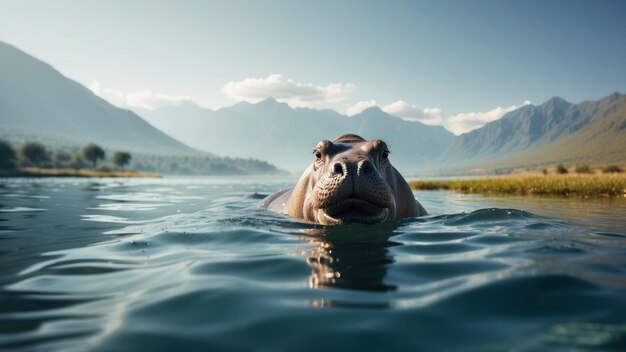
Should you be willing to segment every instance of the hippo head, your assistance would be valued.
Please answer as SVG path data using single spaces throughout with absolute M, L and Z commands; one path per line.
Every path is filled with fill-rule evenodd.
M 303 206 L 294 207 L 290 215 L 326 225 L 346 223 L 361 223 L 372 224 L 395 218 L 420 215 L 417 203 L 406 182 L 390 163 L 390 152 L 386 143 L 381 140 L 366 141 L 358 135 L 348 134 L 339 137 L 333 141 L 322 140 L 313 151 L 314 159 L 299 181 L 292 195 L 300 199 L 295 200 Z

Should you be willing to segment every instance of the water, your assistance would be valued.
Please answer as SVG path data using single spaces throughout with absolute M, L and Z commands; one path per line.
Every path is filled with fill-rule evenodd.
M 260 200 L 249 196 L 255 192 L 269 194 L 295 181 L 269 178 L 117 179 L 17 179 L 0 181 L 0 350 L 68 351 L 203 350 L 211 351 L 430 350 L 480 351 L 585 351 L 626 350 L 626 200 L 620 199 L 489 197 L 441 192 L 419 192 L 415 194 L 432 215 L 371 226 L 357 225 L 326 227 L 309 224 L 256 208 Z

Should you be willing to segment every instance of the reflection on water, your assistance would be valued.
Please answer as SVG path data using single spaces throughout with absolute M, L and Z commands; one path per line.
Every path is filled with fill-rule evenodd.
M 256 193 L 268 194 L 291 184 L 293 180 L 261 178 L 194 178 L 149 180 L 17 179 L 0 181 L 0 350 L 334 350 L 343 349 L 386 350 L 492 350 L 496 351 L 583 350 L 626 350 L 626 240 L 625 199 L 579 199 L 466 195 L 447 192 L 420 192 L 416 195 L 432 215 L 371 226 L 357 225 L 326 227 L 302 222 L 258 208 Z
M 388 267 L 395 262 L 387 248 L 399 244 L 389 240 L 397 226 L 396 222 L 390 222 L 376 227 L 374 231 L 371 226 L 353 225 L 334 227 L 318 228 L 306 232 L 310 236 L 305 239 L 313 246 L 308 251 L 307 263 L 313 270 L 308 282 L 309 287 L 316 289 L 323 288 L 338 288 L 378 292 L 393 291 L 398 287 L 384 282 Z

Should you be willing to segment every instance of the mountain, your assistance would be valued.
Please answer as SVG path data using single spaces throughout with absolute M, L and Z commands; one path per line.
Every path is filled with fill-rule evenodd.
M 556 96 L 540 106 L 526 106 L 505 115 L 500 119 L 489 123 L 481 128 L 459 136 L 438 159 L 443 164 L 454 168 L 473 167 L 518 167 L 541 166 L 558 163 L 622 163 L 626 162 L 626 108 L 626 96 L 615 93 L 597 101 L 589 101 L 574 105 Z
M 209 152 L 196 150 L 169 136 L 147 122 L 134 112 L 116 107 L 97 96 L 84 86 L 64 76 L 50 65 L 31 56 L 8 44 L 0 42 L 0 138 L 17 146 L 28 141 L 40 142 L 50 149 L 75 151 L 88 143 L 97 143 L 110 152 L 114 150 L 127 150 L 133 154 L 132 166 L 146 170 L 171 173 L 208 174 L 236 174 L 277 173 L 276 167 L 260 160 L 250 160 L 223 158 Z
M 50 147 L 69 146 L 75 149 L 90 142 L 100 144 L 108 150 L 130 150 L 135 156 L 144 155 L 141 160 L 133 159 L 144 168 L 158 171 L 194 173 L 271 173 L 277 171 L 274 166 L 256 159 L 267 160 L 286 169 L 299 172 L 312 161 L 311 151 L 319 140 L 332 139 L 346 133 L 356 133 L 368 139 L 382 138 L 389 144 L 394 165 L 404 173 L 413 173 L 436 169 L 463 171 L 472 168 L 487 170 L 527 167 L 540 167 L 559 163 L 626 164 L 626 96 L 616 93 L 599 100 L 573 104 L 557 96 L 538 106 L 529 105 L 511 112 L 481 128 L 456 137 L 441 126 L 430 126 L 414 121 L 407 121 L 374 107 L 353 116 L 345 116 L 334 111 L 292 107 L 269 98 L 254 105 L 244 102 L 214 111 L 189 103 L 152 110 L 135 110 L 140 114 L 113 106 L 78 83 L 64 76 L 49 65 L 5 43 L 0 42 L 0 138 L 18 144 L 27 141 L 39 141 Z M 230 157 L 221 159 L 211 152 Z
M 367 139 L 384 139 L 390 146 L 394 165 L 405 172 L 416 172 L 426 165 L 453 141 L 454 135 L 440 126 L 431 126 L 390 115 L 377 108 L 370 108 L 356 115 L 349 117 L 330 110 L 320 110 L 305 108 L 292 108 L 271 98 L 255 104 L 242 102 L 229 107 L 216 110 L 205 109 L 191 103 L 152 110 L 136 110 L 155 126 L 195 148 L 214 151 L 221 155 L 249 158 L 257 158 L 266 160 L 282 168 L 299 171 L 308 165 L 312 159 L 311 152 L 317 143 L 323 139 L 331 140 L 345 133 L 356 133 Z
M 562 163 L 570 165 L 581 164 L 601 165 L 610 164 L 626 164 L 626 96 L 615 93 L 596 102 L 587 102 L 582 104 L 584 113 L 588 114 L 593 117 L 586 126 L 552 143 L 532 148 L 525 152 L 510 157 L 505 160 L 500 160 L 496 163 L 504 166 L 533 165 L 542 166 Z
M 33 135 L 43 139 L 47 135 L 56 140 L 66 138 L 70 141 L 83 142 L 92 142 L 115 148 L 156 152 L 190 153 L 194 150 L 156 129 L 132 111 L 120 109 L 93 94 L 90 90 L 78 83 L 64 76 L 49 65 L 27 54 L 8 44 L 0 42 L 0 125 L 4 134 L 12 134 Z
M 398 168 L 412 172 L 421 171 L 429 166 L 432 160 L 436 157 L 451 144 L 456 136 L 441 126 L 430 126 L 414 121 L 407 121 L 384 112 L 377 107 L 373 107 L 349 118 L 357 125 L 352 128 L 359 134 L 373 138 L 379 138 L 387 141 L 391 151 L 393 162 Z

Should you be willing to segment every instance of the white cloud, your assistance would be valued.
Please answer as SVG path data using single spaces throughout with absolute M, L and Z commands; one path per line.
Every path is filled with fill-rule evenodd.
M 317 86 L 310 83 L 305 84 L 296 82 L 287 78 L 280 74 L 273 74 L 265 78 L 247 78 L 239 82 L 230 81 L 220 89 L 227 96 L 237 101 L 246 101 L 252 103 L 256 103 L 268 98 L 273 98 L 278 101 L 286 103 L 293 107 L 314 107 L 324 103 L 334 103 L 346 100 L 349 94 L 354 91 L 356 85 L 349 83 L 345 84 L 339 83 L 332 83 L 326 86 Z
M 97 80 L 93 80 L 91 84 L 88 87 L 94 94 L 106 100 L 112 104 L 119 107 L 124 105 L 125 99 L 125 94 L 119 90 L 107 88 L 102 87 L 101 83 Z
M 414 105 L 409 104 L 401 100 L 395 102 L 382 107 L 382 110 L 388 113 L 402 118 L 406 120 L 417 121 L 430 125 L 441 125 L 443 122 L 443 113 L 441 109 L 437 108 L 426 108 L 422 109 L 418 108 Z
M 186 101 L 192 102 L 192 98 L 188 96 L 178 95 L 173 96 L 162 93 L 145 90 L 126 92 L 120 90 L 102 87 L 102 85 L 98 80 L 94 80 L 88 87 L 94 94 L 110 102 L 110 103 L 119 107 L 133 107 L 151 110 L 166 106 L 179 105 Z
M 387 105 L 381 106 L 373 99 L 366 101 L 361 101 L 347 108 L 346 113 L 349 116 L 355 115 L 370 107 L 379 106 L 383 111 L 406 120 L 417 121 L 429 125 L 442 125 L 452 132 L 458 135 L 482 127 L 487 123 L 499 119 L 507 113 L 515 110 L 523 106 L 531 104 L 527 99 L 522 104 L 505 107 L 498 107 L 486 112 L 476 112 L 462 113 L 447 117 L 444 116 L 442 109 L 434 107 L 420 108 L 401 100 L 396 101 Z
M 133 107 L 137 107 L 151 110 L 162 107 L 175 105 L 176 106 L 180 105 L 184 102 L 190 102 L 192 101 L 191 97 L 180 95 L 172 96 L 161 93 L 149 91 L 150 90 L 143 90 L 139 91 L 129 92 L 126 95 L 126 105 Z
M 366 109 L 377 105 L 376 100 L 372 99 L 368 101 L 360 101 L 353 105 L 348 107 L 346 111 L 346 115 L 351 116 L 361 113 L 362 111 Z
M 523 106 L 531 104 L 531 101 L 526 100 L 520 105 L 514 105 L 507 107 L 498 107 L 492 110 L 485 112 L 477 112 L 461 113 L 447 118 L 444 125 L 445 125 L 447 129 L 456 134 L 462 134 L 481 127 L 488 123 L 499 119 L 507 113 L 515 110 Z

